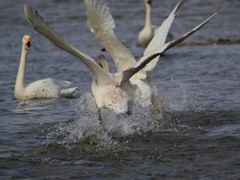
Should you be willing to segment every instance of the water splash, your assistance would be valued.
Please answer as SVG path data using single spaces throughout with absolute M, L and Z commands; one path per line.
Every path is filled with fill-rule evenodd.
M 48 138 L 54 138 L 54 136 L 62 137 L 64 140 L 61 142 L 67 144 L 82 141 L 86 141 L 92 142 L 98 140 L 106 142 L 113 143 L 113 139 L 116 138 L 136 134 L 140 134 L 151 131 L 151 132 L 158 131 L 163 127 L 166 122 L 162 117 L 163 103 L 161 99 L 157 99 L 155 104 L 151 107 L 145 108 L 133 102 L 128 103 L 132 113 L 124 114 L 119 114 L 117 115 L 113 112 L 109 110 L 103 108 L 99 110 L 96 105 L 95 101 L 93 97 L 90 93 L 84 93 L 79 99 L 72 107 L 76 113 L 76 118 L 68 122 L 60 123 L 56 124 L 53 131 L 48 134 Z
M 178 91 L 175 91 L 169 95 L 168 96 L 169 98 L 167 99 L 168 105 L 167 105 L 168 110 L 173 111 L 183 111 L 196 109 L 196 104 L 195 100 L 194 95 L 192 92 L 192 91 L 191 87 L 189 87 L 185 84 L 181 82 L 177 81 L 174 81 L 174 84 L 177 88 L 178 86 Z

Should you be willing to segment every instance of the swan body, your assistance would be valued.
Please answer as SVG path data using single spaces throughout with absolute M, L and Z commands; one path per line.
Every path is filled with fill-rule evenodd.
M 16 99 L 19 100 L 39 99 L 40 98 L 48 98 L 69 97 L 73 97 L 74 92 L 76 91 L 77 87 L 69 87 L 70 83 L 66 81 L 59 81 L 55 79 L 49 78 L 40 80 L 33 82 L 28 85 L 25 85 L 25 71 L 27 54 L 30 49 L 31 44 L 30 43 L 30 37 L 29 35 L 25 35 L 22 40 L 23 45 L 22 46 L 22 51 L 19 68 L 16 80 L 14 94 Z
M 113 110 L 116 114 L 128 112 L 128 103 L 131 99 L 131 79 L 139 75 L 137 80 L 141 81 L 141 75 L 143 75 L 144 77 L 143 68 L 156 57 L 183 41 L 202 27 L 215 16 L 220 8 L 211 16 L 206 20 L 190 31 L 181 37 L 173 41 L 164 44 L 160 47 L 142 57 L 136 62 L 131 54 L 116 38 L 112 29 L 115 26 L 110 15 L 109 17 L 108 7 L 104 0 L 84 0 L 86 11 L 88 17 L 89 25 L 91 31 L 100 42 L 106 45 L 107 52 L 110 49 L 111 54 L 118 69 L 118 73 L 109 73 L 102 68 L 89 56 L 76 49 L 76 48 L 62 40 L 36 11 L 34 13 L 33 9 L 26 4 L 24 6 L 24 10 L 26 18 L 30 25 L 38 32 L 48 39 L 52 44 L 74 56 L 87 66 L 86 67 L 94 73 L 95 77 L 92 82 L 92 92 L 98 108 L 105 108 Z M 100 17 L 94 17 L 95 13 L 100 14 Z M 103 39 L 107 39 L 109 46 L 107 44 Z M 105 60 L 104 56 L 101 60 Z M 113 52 L 115 48 L 115 52 Z
M 127 92 L 121 87 L 115 86 L 117 85 L 112 84 L 105 86 L 99 86 L 96 80 L 97 79 L 94 79 L 92 85 L 92 92 L 95 99 L 96 103 L 99 108 L 105 108 L 110 109 L 118 114 L 119 113 L 126 113 L 128 110 L 128 104 L 129 100 L 130 100 Z

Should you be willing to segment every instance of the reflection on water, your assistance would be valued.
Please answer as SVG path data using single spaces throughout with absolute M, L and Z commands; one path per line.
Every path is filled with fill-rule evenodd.
M 47 105 L 57 100 L 55 99 L 33 99 L 35 100 L 31 100 L 19 101 L 18 104 L 17 108 L 12 111 L 17 112 L 21 112 L 35 110 L 42 110 L 47 109 Z
M 0 71 L 0 166 L 2 179 L 18 178 L 27 179 L 55 179 L 59 178 L 64 179 L 122 178 L 155 179 L 239 179 L 240 138 L 239 117 L 240 98 L 239 89 L 240 70 L 239 61 L 239 47 L 240 33 L 239 15 L 240 0 L 227 0 L 222 10 L 212 21 L 183 44 L 169 51 L 162 57 L 154 71 L 149 75 L 156 86 L 159 94 L 164 100 L 162 118 L 152 109 L 144 109 L 136 105 L 132 106 L 132 115 L 122 115 L 116 116 L 101 109 L 101 118 L 90 93 L 93 74 L 80 62 L 73 57 L 59 50 L 32 29 L 26 22 L 23 12 L 23 3 L 26 2 L 37 9 L 62 38 L 82 51 L 96 59 L 102 47 L 93 37 L 87 28 L 83 2 L 75 1 L 68 2 L 58 0 L 33 2 L 29 0 L 24 1 L 20 0 L 16 4 L 8 1 L 1 2 L 2 7 L 0 20 L 2 30 L 0 34 L 2 46 L 0 56 L 1 60 Z M 21 51 L 21 39 L 24 34 L 29 34 L 32 38 L 32 49 L 28 56 L 26 71 L 26 83 L 45 78 L 67 79 L 80 86 L 79 91 L 75 98 L 69 99 L 37 100 L 18 102 L 14 97 L 14 87 Z M 122 1 L 108 0 L 116 25 L 116 34 L 124 45 L 130 49 L 136 59 L 142 56 L 144 48 L 137 46 L 137 36 L 144 23 L 145 10 L 144 1 L 135 0 L 129 1 Z M 216 9 L 217 0 L 207 2 L 198 1 L 186 1 L 177 14 L 171 30 L 172 38 L 177 38 L 197 25 Z M 152 14 L 153 24 L 159 25 L 176 4 L 176 0 L 153 1 L 154 6 Z M 111 68 L 115 69 L 114 63 L 110 62 Z M 109 55 L 105 54 L 109 60 Z

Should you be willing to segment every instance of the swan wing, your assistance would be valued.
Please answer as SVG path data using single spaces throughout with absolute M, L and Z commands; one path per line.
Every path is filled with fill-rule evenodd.
M 90 30 L 94 35 L 97 40 L 101 43 L 106 50 L 111 56 L 114 61 L 117 68 L 118 72 L 120 72 L 132 66 L 136 63 L 135 59 L 128 49 L 121 44 L 115 35 L 113 29 L 115 28 L 115 24 L 111 14 L 110 13 L 109 8 L 105 0 L 84 0 L 85 7 L 86 13 L 88 20 L 88 26 Z
M 156 31 L 156 33 L 151 41 L 144 52 L 144 56 L 145 55 L 160 47 L 165 43 L 168 32 L 173 22 L 175 15 L 177 11 L 182 5 L 186 0 L 181 0 L 175 7 L 172 11 L 168 17 Z M 155 66 L 158 61 L 159 57 L 156 57 L 156 58 L 149 63 L 148 63 L 144 69 L 146 71 L 151 71 Z
M 113 19 L 109 11 L 109 8 L 104 0 L 85 0 L 84 3 L 86 11 L 86 14 L 91 25 L 95 32 L 95 33 L 99 33 L 97 32 L 102 31 L 115 28 L 115 24 Z
M 155 50 L 139 59 L 139 60 L 134 67 L 129 68 L 128 70 L 124 71 L 122 77 L 123 75 L 122 81 L 124 82 L 126 81 L 143 68 L 150 62 L 155 58 L 163 53 L 169 49 L 184 41 L 186 39 L 201 28 L 211 20 L 218 12 L 221 8 L 224 2 L 225 1 L 222 1 L 218 8 L 210 17 L 194 28 L 190 31 L 185 34 L 181 37 L 175 40 L 168 42 L 164 44 L 160 47 L 156 49 Z
M 108 74 L 89 56 L 85 54 L 78 50 L 73 46 L 64 42 L 54 31 L 45 21 L 39 14 L 37 10 L 33 11 L 32 7 L 27 5 L 25 2 L 24 6 L 24 10 L 26 18 L 29 23 L 35 30 L 46 38 L 53 44 L 59 48 L 69 53 L 74 56 L 87 66 L 95 75 L 99 83 L 107 83 L 107 84 L 111 83 L 111 79 L 110 79 Z

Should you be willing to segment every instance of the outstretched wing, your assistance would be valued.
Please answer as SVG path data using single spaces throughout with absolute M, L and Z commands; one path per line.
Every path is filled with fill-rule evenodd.
M 166 43 L 159 48 L 148 54 L 139 59 L 138 63 L 133 67 L 123 72 L 123 77 L 122 81 L 124 82 L 128 80 L 132 76 L 143 68 L 156 57 L 160 55 L 169 49 L 184 41 L 186 39 L 201 28 L 213 18 L 218 12 L 221 8 L 224 2 L 223 0 L 214 14 L 213 14 L 207 19 L 203 22 L 181 37 L 177 39 Z
M 96 76 L 97 79 L 100 80 L 99 83 L 107 84 L 111 83 L 111 81 L 107 73 L 89 56 L 85 54 L 78 50 L 73 46 L 64 42 L 54 31 L 45 21 L 39 14 L 37 10 L 34 12 L 31 6 L 28 6 L 25 2 L 24 6 L 24 10 L 26 18 L 29 23 L 35 30 L 46 38 L 53 44 L 59 48 L 69 53 L 74 56 L 87 66 Z
M 90 23 L 96 34 L 98 34 L 100 30 L 101 31 L 107 30 L 111 30 L 115 28 L 115 24 L 113 19 L 109 11 L 109 8 L 104 0 L 86 0 L 84 1 L 86 12 L 86 14 Z
M 85 7 L 86 13 L 88 20 L 88 26 L 90 30 L 94 35 L 97 40 L 101 43 L 106 50 L 111 56 L 114 61 L 118 71 L 119 72 L 123 71 L 132 66 L 136 63 L 136 61 L 133 56 L 128 49 L 125 48 L 119 41 L 115 35 L 113 30 L 115 27 L 114 21 L 109 11 L 109 8 L 105 0 L 84 0 Z
M 153 38 L 147 47 L 144 53 L 144 55 L 146 55 L 150 53 L 156 49 L 160 47 L 165 43 L 168 32 L 173 22 L 175 15 L 177 11 L 182 5 L 186 0 L 181 0 L 175 7 L 168 17 L 157 30 L 157 31 Z M 156 58 L 149 63 L 148 63 L 144 69 L 146 71 L 151 71 L 155 66 L 158 61 L 159 57 L 156 57 Z

